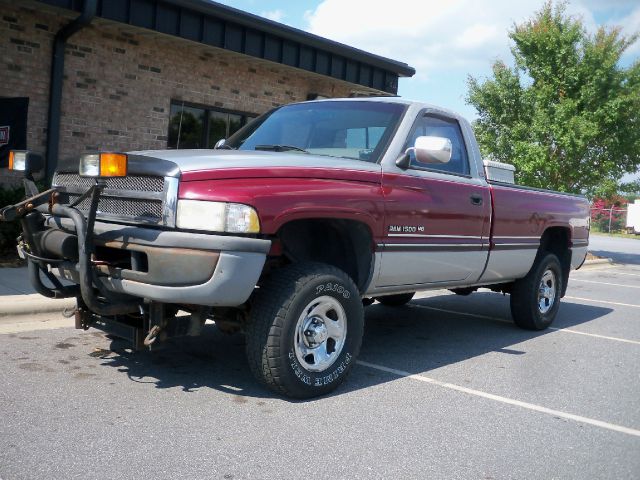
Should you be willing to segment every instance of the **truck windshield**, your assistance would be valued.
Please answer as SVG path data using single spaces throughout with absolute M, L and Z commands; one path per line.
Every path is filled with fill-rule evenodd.
M 228 139 L 222 148 L 229 148 L 243 150 L 260 150 L 301 153 L 301 151 L 313 154 L 362 160 L 374 163 L 378 162 L 388 143 L 405 108 L 403 104 L 369 101 L 323 101 L 288 105 L 272 110 L 244 127 Z

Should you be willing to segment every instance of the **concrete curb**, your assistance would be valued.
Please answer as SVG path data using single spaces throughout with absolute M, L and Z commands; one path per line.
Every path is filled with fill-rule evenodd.
M 586 260 L 584 263 L 582 267 L 587 267 L 601 265 L 609 264 L 613 264 L 613 260 L 610 258 L 600 258 L 602 259 Z
M 29 295 L 22 295 L 4 296 L 0 297 L 0 318 L 12 316 L 51 313 L 56 313 L 61 314 L 65 308 L 75 307 L 75 298 L 59 299 L 52 299 L 44 297 L 39 294 L 31 294 Z

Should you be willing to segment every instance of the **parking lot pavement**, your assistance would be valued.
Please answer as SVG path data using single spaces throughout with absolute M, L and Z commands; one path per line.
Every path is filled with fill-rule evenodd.
M 603 234 L 597 234 L 591 233 L 589 241 L 589 251 L 595 255 L 607 258 L 612 258 L 615 262 L 623 264 L 631 264 L 640 265 L 640 238 L 627 238 L 613 237 Z
M 640 278 L 640 266 L 626 265 L 575 271 L 553 328 L 543 332 L 520 331 L 510 322 L 509 297 L 482 290 L 464 298 L 445 291 L 426 292 L 405 307 L 390 308 L 375 304 L 366 309 L 366 327 L 361 357 L 347 382 L 330 396 L 307 402 L 286 401 L 255 385 L 245 361 L 242 336 L 225 336 L 209 325 L 205 337 L 176 342 L 163 352 L 134 354 L 95 331 L 82 332 L 67 328 L 11 333 L 11 323 L 5 324 L 0 340 L 0 385 L 0 478 L 6 480 L 26 478 L 223 478 L 452 478 L 495 479 L 517 478 L 636 479 L 640 477 Z

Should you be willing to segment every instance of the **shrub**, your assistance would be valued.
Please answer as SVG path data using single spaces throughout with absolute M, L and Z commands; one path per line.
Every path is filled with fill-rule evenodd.
M 626 213 L 626 209 L 628 202 L 626 198 L 619 195 L 612 195 L 611 197 L 605 198 L 595 198 L 592 203 L 591 208 L 591 220 L 594 230 L 604 232 L 609 232 L 610 225 L 610 232 L 624 230 L 625 226 Z

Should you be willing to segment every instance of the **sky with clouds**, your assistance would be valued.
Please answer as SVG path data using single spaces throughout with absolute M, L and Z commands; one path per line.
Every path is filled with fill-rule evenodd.
M 454 110 L 472 120 L 476 115 L 475 109 L 465 103 L 468 75 L 483 78 L 489 76 L 493 62 L 498 59 L 511 62 L 510 45 L 507 32 L 513 25 L 529 18 L 543 5 L 544 0 L 399 0 L 390 1 L 370 0 L 217 0 L 227 5 L 374 53 L 407 63 L 417 70 L 413 78 L 400 78 L 399 93 L 402 97 L 431 103 Z M 621 26 L 624 33 L 629 35 L 640 31 L 640 0 L 572 0 L 567 3 L 567 10 L 571 15 L 580 16 L 589 31 L 594 32 L 600 25 Z M 640 59 L 640 39 L 628 49 L 621 61 L 624 66 Z
M 492 63 L 497 59 L 510 60 L 510 45 L 507 32 L 512 25 L 527 19 L 543 5 L 543 0 L 396 0 L 392 2 L 375 0 L 221 0 L 222 3 L 331 39 L 374 53 L 407 63 L 416 69 L 415 77 L 400 79 L 399 94 L 406 98 L 428 102 L 452 109 L 472 119 L 476 114 L 474 108 L 465 103 L 467 75 L 483 78 L 489 75 Z M 640 0 L 573 0 L 566 5 L 569 14 L 581 16 L 589 30 L 595 31 L 599 25 L 620 25 L 625 33 L 640 32 Z M 627 51 L 622 63 L 628 64 L 640 58 L 640 40 Z

